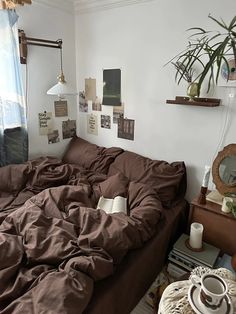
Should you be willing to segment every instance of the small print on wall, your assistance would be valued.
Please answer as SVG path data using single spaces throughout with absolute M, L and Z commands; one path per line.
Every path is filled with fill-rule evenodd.
M 111 127 L 111 117 L 108 115 L 101 115 L 101 127 L 103 128 L 110 129 Z
M 118 123 L 118 119 L 120 118 L 124 118 L 124 104 L 123 102 L 121 106 L 113 106 L 113 123 L 116 124 Z
M 88 78 L 90 79 L 85 79 L 85 99 L 88 100 L 95 101 L 96 97 L 96 79 Z
M 100 98 L 96 97 L 95 101 L 92 102 L 92 110 L 95 111 L 101 111 L 102 109 L 102 104 Z
M 48 144 L 52 144 L 60 142 L 59 133 L 59 131 L 58 130 L 54 130 L 48 134 Z
M 84 92 L 80 92 L 79 95 L 79 110 L 80 112 L 84 112 L 87 113 L 88 111 L 88 103 L 86 99 L 85 98 L 85 94 Z
M 62 131 L 63 139 L 71 138 L 75 136 L 76 136 L 76 120 L 68 120 L 66 121 L 62 121 Z
M 103 70 L 103 99 L 102 104 L 104 105 L 119 106 L 121 105 L 121 70 L 119 69 L 106 69 L 108 70 Z
M 42 135 L 48 135 L 53 129 L 53 123 L 52 116 L 52 112 L 48 112 L 44 111 L 43 113 L 39 113 L 38 115 L 39 119 L 39 134 Z
M 55 101 L 54 103 L 55 113 L 55 117 L 64 117 L 68 116 L 68 108 L 67 101 L 61 100 L 59 101 Z
M 121 138 L 130 140 L 134 140 L 134 130 L 135 120 L 119 118 L 118 121 L 118 138 Z
M 97 116 L 93 114 L 89 114 L 87 117 L 87 131 L 89 134 L 98 135 L 98 129 Z

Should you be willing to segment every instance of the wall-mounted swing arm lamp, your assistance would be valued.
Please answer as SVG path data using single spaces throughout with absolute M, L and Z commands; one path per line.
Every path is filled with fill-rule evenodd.
M 48 96 L 49 95 L 58 95 L 60 99 L 61 97 L 62 99 L 64 95 L 77 95 L 77 91 L 76 93 L 71 86 L 66 82 L 65 77 L 63 71 L 62 45 L 63 41 L 59 39 L 55 41 L 35 38 L 26 37 L 26 36 L 23 30 L 19 30 L 19 34 L 20 54 L 20 59 L 22 64 L 26 64 L 27 62 L 27 46 L 29 45 L 33 45 L 45 47 L 54 48 L 60 49 L 60 73 L 58 77 L 57 76 L 58 81 L 56 85 L 55 85 L 47 91 Z
M 50 88 L 47 92 L 48 95 L 57 95 L 61 98 L 63 98 L 64 95 L 78 95 L 66 81 L 65 78 L 63 71 L 63 67 L 62 48 L 62 40 L 59 40 L 57 41 L 60 46 L 60 73 L 57 78 L 58 81 L 57 84 Z

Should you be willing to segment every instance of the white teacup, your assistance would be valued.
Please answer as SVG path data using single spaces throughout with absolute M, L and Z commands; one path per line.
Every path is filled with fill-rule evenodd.
M 201 278 L 195 275 L 194 274 L 191 278 L 192 283 L 200 289 L 200 302 L 207 308 L 211 310 L 215 310 L 219 308 L 220 307 L 222 303 L 224 298 L 228 291 L 228 287 L 225 281 L 219 276 L 212 273 L 207 273 L 209 274 L 204 274 Z

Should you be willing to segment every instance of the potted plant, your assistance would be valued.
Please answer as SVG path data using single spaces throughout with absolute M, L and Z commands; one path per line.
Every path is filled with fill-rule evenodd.
M 234 202 L 228 201 L 227 203 L 226 201 L 226 206 L 230 209 L 235 218 L 236 218 L 236 203 Z
M 225 193 L 226 206 L 227 207 L 229 212 L 233 212 L 232 213 L 236 219 L 236 193 Z
M 189 29 L 188 31 L 194 32 L 189 39 L 186 49 L 181 52 L 166 64 L 172 63 L 176 69 L 176 73 L 175 78 L 178 84 L 183 80 L 191 73 L 191 80 L 190 85 L 197 82 L 197 92 L 195 96 L 199 96 L 203 82 L 207 80 L 207 92 L 209 92 L 211 85 L 216 83 L 217 84 L 221 69 L 223 64 L 225 64 L 227 75 L 227 80 L 229 79 L 230 73 L 234 72 L 236 68 L 236 64 L 230 67 L 227 58 L 227 54 L 233 54 L 234 61 L 236 58 L 236 16 L 231 20 L 229 24 L 226 24 L 222 19 L 218 20 L 210 15 L 208 17 L 220 26 L 221 30 L 219 31 L 212 31 L 206 30 L 200 27 L 194 27 Z

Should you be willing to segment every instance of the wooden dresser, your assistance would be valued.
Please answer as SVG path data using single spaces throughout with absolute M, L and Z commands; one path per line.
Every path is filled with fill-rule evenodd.
M 205 205 L 199 204 L 196 197 L 191 203 L 188 221 L 188 231 L 190 230 L 190 226 L 192 222 L 198 222 L 204 225 L 203 240 L 208 243 L 220 248 L 221 252 L 226 253 L 232 255 L 236 253 L 236 218 L 230 213 L 228 214 L 221 211 L 221 206 L 213 202 L 207 201 Z

